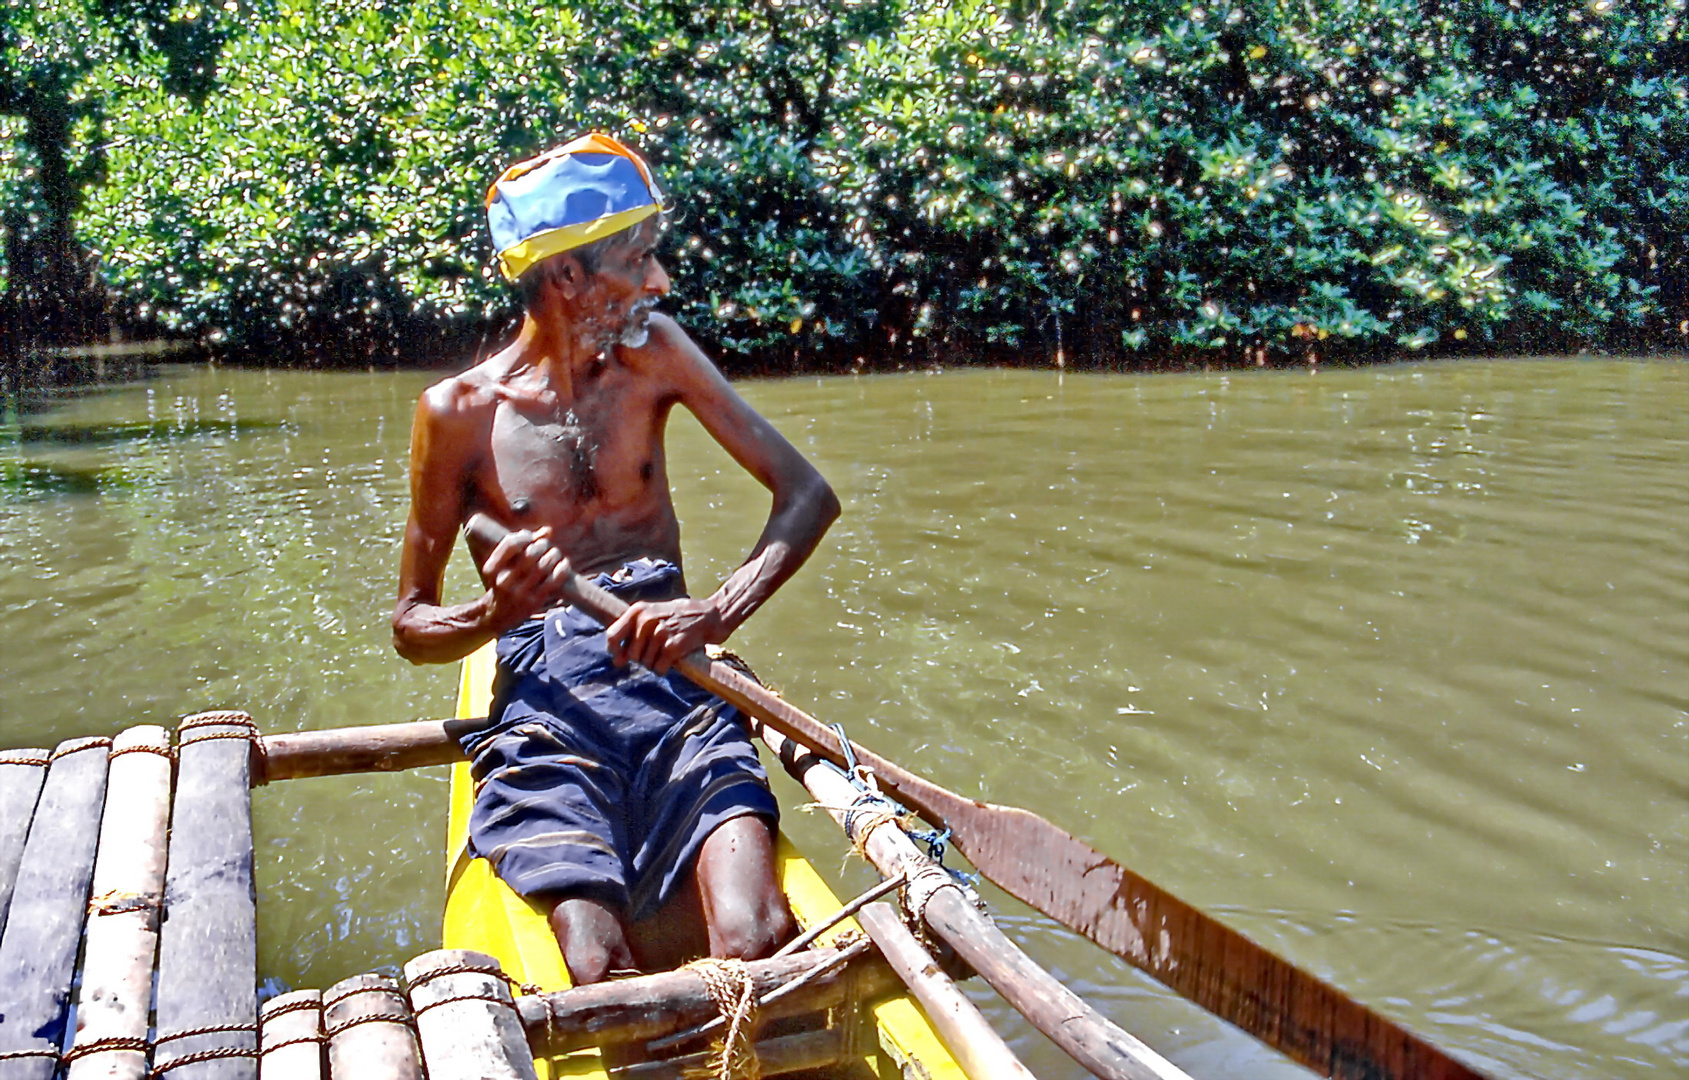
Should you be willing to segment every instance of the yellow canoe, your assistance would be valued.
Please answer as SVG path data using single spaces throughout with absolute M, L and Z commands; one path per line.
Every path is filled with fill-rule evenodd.
M 506 973 L 520 981 L 552 990 L 570 987 L 569 975 L 542 911 L 509 889 L 482 859 L 469 857 L 465 848 L 473 794 L 468 763 L 454 765 L 451 781 L 447 852 L 447 891 L 443 947 L 478 950 L 498 958 Z M 844 1074 L 855 1080 L 914 1080 L 965 1080 L 964 1074 L 940 1041 L 917 1003 L 905 995 L 863 1006 L 858 1030 L 871 1034 L 861 1040 L 861 1061 Z M 783 833 L 778 846 L 780 880 L 798 923 L 805 928 L 835 913 L 843 904 Z M 495 664 L 491 644 L 464 660 L 457 714 L 461 718 L 486 715 Z M 539 1078 L 602 1078 L 607 1076 L 596 1049 L 534 1060 Z M 829 935 L 860 929 L 854 920 L 847 920 Z

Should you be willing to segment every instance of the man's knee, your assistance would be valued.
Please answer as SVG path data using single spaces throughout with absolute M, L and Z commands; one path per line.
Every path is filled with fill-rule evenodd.
M 701 850 L 696 873 L 702 899 L 711 955 L 720 958 L 757 959 L 770 955 L 794 935 L 796 929 L 787 902 L 778 885 L 774 869 L 774 833 L 769 823 L 755 816 L 742 816 L 725 822 L 712 833 Z
M 635 965 L 625 928 L 616 913 L 598 901 L 577 898 L 561 900 L 554 906 L 548 920 L 556 937 L 571 979 L 575 985 L 585 985 L 602 981 L 613 971 L 632 969 Z
M 708 927 L 712 955 L 718 958 L 730 958 L 746 960 L 760 959 L 771 955 L 796 934 L 796 926 L 785 901 L 776 888 L 771 897 L 759 898 L 758 902 L 741 905 L 718 911 L 716 920 Z

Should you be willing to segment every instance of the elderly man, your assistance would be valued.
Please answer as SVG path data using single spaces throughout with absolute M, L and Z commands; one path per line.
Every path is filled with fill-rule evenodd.
M 836 496 L 814 467 L 740 397 L 676 322 L 653 310 L 671 284 L 655 256 L 663 199 L 644 160 L 612 138 L 590 134 L 508 169 L 488 193 L 488 218 L 503 272 L 514 282 L 527 311 L 515 342 L 483 363 L 427 389 L 414 414 L 411 454 L 412 497 L 393 624 L 396 649 L 411 662 L 453 662 L 496 637 L 498 668 L 487 725 L 462 739 L 478 783 L 469 842 L 516 891 L 551 905 L 550 922 L 575 981 L 596 982 L 612 970 L 673 964 L 680 949 L 672 927 L 700 924 L 696 944 L 718 957 L 757 958 L 792 935 L 792 917 L 775 882 L 773 832 L 777 809 L 742 720 L 732 708 L 668 671 L 672 664 L 706 644 L 723 642 L 803 564 L 840 510 Z M 706 598 L 688 596 L 666 470 L 664 429 L 676 404 L 691 411 L 715 440 L 773 494 L 768 521 L 749 558 Z M 459 529 L 477 511 L 514 530 L 493 548 L 471 541 L 486 591 L 466 603 L 444 604 L 441 579 Z M 607 631 L 559 600 L 563 558 L 633 604 Z

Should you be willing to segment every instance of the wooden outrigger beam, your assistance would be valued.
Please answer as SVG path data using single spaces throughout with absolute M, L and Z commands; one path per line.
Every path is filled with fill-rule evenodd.
M 954 845 L 980 873 L 1014 897 L 1075 930 L 1207 1010 L 1333 1080 L 1484 1080 L 1482 1075 L 1433 1044 L 1149 881 L 1047 820 L 1024 809 L 965 798 L 853 744 L 727 664 L 711 660 L 701 649 L 675 666 L 692 681 L 738 707 L 745 714 L 838 766 L 851 759 L 867 767 L 887 794 L 951 836 Z M 577 574 L 567 574 L 562 587 L 566 600 L 608 626 L 628 604 Z M 466 527 L 489 539 L 504 529 L 483 515 L 474 515 Z
M 457 740 L 458 734 L 484 726 L 485 718 L 470 719 L 426 720 L 260 736 L 256 743 L 252 773 L 254 785 L 281 780 L 369 772 L 391 772 L 452 763 L 464 759 Z
M 857 919 L 919 1003 L 970 1080 L 1034 1080 L 1033 1074 L 1023 1065 L 976 1007 L 941 969 L 888 903 L 873 903 L 864 908 Z

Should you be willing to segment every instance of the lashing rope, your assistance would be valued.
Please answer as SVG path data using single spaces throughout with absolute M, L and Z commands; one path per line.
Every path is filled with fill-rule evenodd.
M 221 1046 L 193 1052 L 156 1063 L 149 1073 L 149 1077 L 154 1080 L 170 1071 L 183 1066 L 216 1060 L 234 1058 L 256 1058 L 260 1056 L 257 1044 L 259 1037 L 257 1024 L 239 1024 L 213 1025 L 156 1035 L 153 1041 L 154 1050 L 166 1043 L 197 1036 L 214 1034 L 249 1033 L 253 1036 L 254 1047 Z
M 256 1048 L 219 1047 L 191 1053 L 154 1066 L 148 1076 L 154 1080 L 172 1070 L 186 1065 L 221 1059 L 238 1058 L 256 1058 L 260 1056 Z
M 136 1037 L 111 1036 L 75 1045 L 61 1057 L 61 1063 L 68 1064 L 83 1057 L 102 1052 L 117 1052 L 128 1051 L 146 1054 L 152 1046 L 145 1038 Z
M 527 996 L 543 995 L 544 989 L 535 984 L 521 982 L 495 966 L 476 965 L 465 963 L 458 963 L 434 968 L 420 974 L 407 982 L 411 990 L 436 978 L 451 974 L 475 973 L 501 979 L 513 989 Z
M 758 1005 L 754 978 L 743 960 L 705 958 L 686 965 L 686 969 L 694 971 L 700 976 L 709 995 L 726 1021 L 727 1030 L 716 1045 L 717 1059 L 712 1071 L 715 1080 L 760 1080 L 760 1064 L 752 1035 Z
M 401 1012 L 377 1011 L 353 1017 L 325 1027 L 324 1036 L 331 1040 L 350 1029 L 364 1024 L 385 1022 L 399 1025 L 408 1031 L 414 1028 L 413 1014 L 409 1011 Z
M 944 865 L 951 833 L 948 828 L 941 831 L 921 827 L 917 815 L 881 791 L 872 770 L 859 764 L 852 745 L 841 722 L 830 725 L 838 738 L 846 764 L 845 775 L 860 794 L 849 806 L 841 809 L 845 816 L 843 826 L 857 855 L 865 855 L 863 844 L 874 829 L 890 820 L 912 840 L 925 844 L 929 858 L 958 884 L 974 890 L 979 880 L 978 876 Z M 809 806 L 832 810 L 837 809 L 814 803 Z
M 178 751 L 194 743 L 225 739 L 245 739 L 250 745 L 251 751 L 256 758 L 255 781 L 269 776 L 267 748 L 251 715 L 243 711 L 224 710 L 207 712 L 185 717 L 178 725 Z M 245 730 L 214 732 L 194 735 L 189 733 L 201 728 L 215 726 L 234 726 Z

